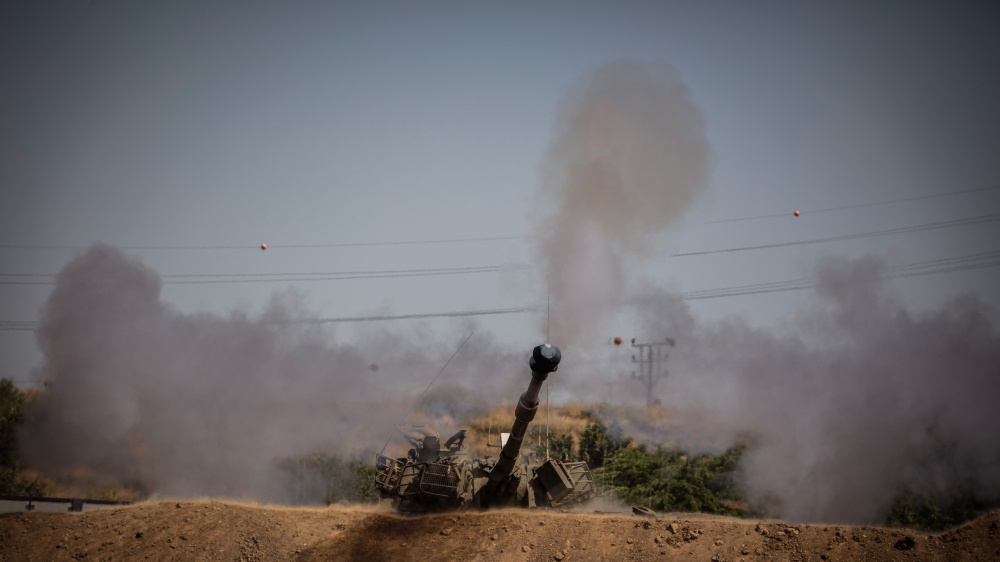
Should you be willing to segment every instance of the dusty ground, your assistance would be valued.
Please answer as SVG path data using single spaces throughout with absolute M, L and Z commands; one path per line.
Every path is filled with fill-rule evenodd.
M 218 502 L 171 501 L 76 513 L 10 513 L 0 515 L 0 561 L 115 560 L 199 560 L 254 561 L 289 560 L 445 561 L 700 560 L 706 561 L 821 560 L 898 560 L 903 561 L 1000 560 L 1000 510 L 949 532 L 933 534 L 893 529 L 823 525 L 788 525 L 778 521 L 745 520 L 687 514 L 661 514 L 653 518 L 627 514 L 566 513 L 537 511 L 468 512 L 426 516 L 401 516 L 376 509 L 341 507 L 314 509 L 264 507 Z

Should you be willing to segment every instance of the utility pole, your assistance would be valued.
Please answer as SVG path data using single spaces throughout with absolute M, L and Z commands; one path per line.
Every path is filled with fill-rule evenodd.
M 637 343 L 635 337 L 631 341 L 632 348 L 639 348 L 638 358 L 633 354 L 631 362 L 639 364 L 642 374 L 638 375 L 633 371 L 630 376 L 646 385 L 647 409 L 654 404 L 653 388 L 659 380 L 666 377 L 668 372 L 663 365 L 669 355 L 669 351 L 663 350 L 667 346 L 673 347 L 677 344 L 673 338 L 667 338 L 661 342 Z

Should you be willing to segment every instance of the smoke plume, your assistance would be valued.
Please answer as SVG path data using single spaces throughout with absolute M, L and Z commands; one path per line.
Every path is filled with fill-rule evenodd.
M 689 448 L 726 446 L 737 441 L 750 442 L 742 466 L 745 488 L 751 500 L 795 521 L 881 523 L 892 501 L 904 491 L 942 498 L 964 495 L 985 503 L 1000 501 L 1000 410 L 1000 337 L 997 311 L 970 294 L 959 295 L 937 310 L 912 311 L 894 296 L 891 284 L 883 280 L 888 268 L 883 258 L 870 256 L 858 259 L 830 258 L 818 264 L 814 299 L 791 318 L 783 329 L 758 329 L 735 317 L 714 323 L 697 322 L 680 300 L 662 292 L 647 294 L 643 316 L 649 333 L 676 335 L 679 342 L 670 357 L 670 375 L 659 387 L 668 420 L 658 427 L 632 427 L 658 440 L 668 440 Z
M 647 64 L 632 60 L 620 60 L 602 66 L 583 77 L 560 102 L 551 140 L 543 165 L 540 192 L 540 213 L 536 220 L 537 256 L 548 283 L 551 305 L 549 318 L 552 340 L 566 346 L 582 342 L 608 311 L 599 307 L 621 293 L 628 283 L 630 266 L 650 256 L 662 235 L 671 229 L 707 186 L 710 153 L 702 115 L 675 69 L 662 61 Z
M 345 455 L 380 448 L 430 377 L 440 369 L 462 337 L 443 344 L 425 335 L 422 346 L 408 333 L 372 329 L 361 346 L 336 344 L 336 334 L 311 323 L 293 295 L 277 295 L 258 318 L 237 312 L 229 316 L 179 313 L 160 299 L 160 275 L 112 246 L 97 244 L 64 267 L 45 306 L 37 336 L 45 361 L 36 374 L 47 386 L 23 442 L 32 465 L 56 476 L 73 470 L 104 474 L 113 482 L 138 482 L 158 493 L 181 496 L 209 495 L 287 501 L 275 463 L 286 457 L 321 450 Z M 526 349 L 515 358 L 505 356 L 483 336 L 470 341 L 450 367 L 445 380 L 472 388 L 460 408 L 466 413 L 485 403 L 484 392 L 506 392 L 505 399 L 517 395 L 511 387 L 524 380 Z M 446 421 L 456 405 L 436 400 L 424 405 L 424 417 Z

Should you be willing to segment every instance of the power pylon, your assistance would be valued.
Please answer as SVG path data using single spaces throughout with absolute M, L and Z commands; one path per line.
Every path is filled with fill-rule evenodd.
M 667 338 L 661 342 L 637 343 L 635 337 L 631 341 L 632 348 L 639 348 L 638 357 L 632 355 L 632 362 L 641 366 L 642 375 L 638 375 L 633 371 L 630 376 L 646 385 L 647 408 L 651 407 L 654 403 L 653 388 L 660 379 L 666 378 L 668 373 L 665 364 L 670 352 L 663 349 L 668 346 L 673 347 L 677 344 L 673 338 Z

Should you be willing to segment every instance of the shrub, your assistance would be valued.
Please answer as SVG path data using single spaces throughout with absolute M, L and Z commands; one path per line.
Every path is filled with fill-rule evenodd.
M 50 485 L 36 477 L 27 475 L 24 464 L 17 455 L 16 431 L 26 420 L 33 393 L 20 390 L 11 379 L 0 379 L 0 495 L 42 496 L 49 492 Z
M 605 469 L 601 474 L 603 484 L 612 490 L 626 502 L 645 505 L 662 510 L 696 511 L 723 514 L 740 514 L 741 510 L 731 506 L 742 503 L 743 499 L 736 486 L 734 476 L 738 460 L 743 451 L 743 447 L 734 447 L 719 455 L 704 454 L 691 458 L 681 450 L 659 447 L 654 454 L 638 448 L 622 448 L 608 459 Z

